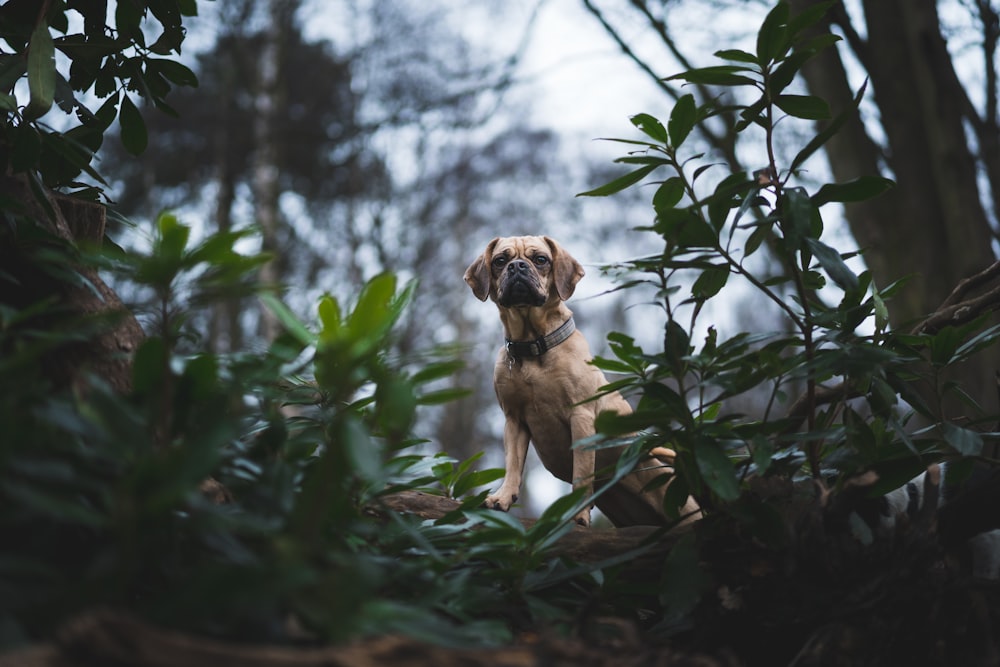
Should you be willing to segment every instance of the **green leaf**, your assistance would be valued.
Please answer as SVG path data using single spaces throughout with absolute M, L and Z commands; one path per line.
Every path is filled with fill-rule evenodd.
M 690 354 L 691 350 L 690 338 L 684 328 L 673 319 L 669 319 L 664 328 L 664 354 L 671 363 L 676 364 L 680 363 Z
M 762 63 L 767 63 L 777 59 L 784 55 L 790 47 L 788 32 L 788 23 L 790 11 L 788 2 L 779 2 L 766 16 L 757 36 L 756 48 L 758 61 Z
M 12 112 L 17 110 L 17 99 L 13 96 L 6 93 L 0 92 L 0 111 Z
M 788 28 L 792 36 L 796 36 L 804 30 L 818 24 L 830 8 L 840 2 L 840 0 L 823 0 L 825 1 L 815 3 L 803 10 L 788 21 Z
M 740 73 L 745 72 L 753 72 L 752 67 L 725 65 L 723 66 L 714 66 L 690 70 L 668 77 L 665 81 L 681 79 L 691 83 L 697 84 L 727 86 L 755 85 L 758 81 Z
M 155 245 L 157 254 L 168 261 L 178 261 L 182 257 L 190 236 L 190 227 L 181 223 L 175 214 L 165 212 L 160 215 L 157 220 L 158 237 Z
M 338 300 L 334 297 L 328 294 L 321 298 L 317 308 L 320 321 L 322 328 L 319 334 L 319 338 L 325 342 L 335 339 L 340 333 L 342 326 L 342 319 L 341 312 Z
M 477 487 L 488 485 L 504 477 L 506 471 L 501 468 L 491 468 L 485 470 L 469 472 L 460 477 L 456 482 L 453 489 L 453 496 L 457 498 L 465 495 Z
M 465 362 L 459 358 L 440 362 L 427 364 L 415 372 L 410 378 L 414 385 L 418 385 L 452 376 L 466 366 Z
M 786 216 L 786 222 L 781 228 L 789 250 L 796 251 L 800 249 L 805 239 L 810 236 L 812 216 L 815 209 L 811 201 L 803 188 L 798 187 L 786 189 L 784 205 Z
M 158 337 L 150 337 L 143 341 L 135 354 L 132 366 L 133 389 L 140 394 L 153 392 L 155 388 L 165 386 L 166 380 L 163 375 L 168 368 L 168 353 L 162 339 Z
M 471 389 L 461 388 L 451 388 L 422 393 L 417 398 L 418 405 L 440 405 L 464 398 L 472 394 Z
M 855 202 L 872 198 L 892 188 L 895 184 L 892 180 L 878 176 L 864 176 L 844 183 L 823 185 L 816 194 L 811 197 L 815 206 L 821 206 L 829 202 Z
M 633 124 L 644 133 L 655 140 L 664 144 L 668 143 L 668 138 L 667 133 L 663 126 L 658 119 L 648 114 L 641 113 L 634 116 L 630 119 Z
M 689 209 L 669 209 L 657 211 L 657 220 L 652 228 L 666 240 L 671 241 L 682 249 L 702 247 L 713 248 L 718 244 L 718 232 L 709 224 Z
M 390 433 L 401 433 L 409 429 L 414 420 L 417 401 L 413 388 L 410 382 L 404 378 L 393 377 L 379 382 L 377 387 L 375 397 L 379 407 L 379 424 L 381 428 Z
M 591 360 L 591 364 L 603 371 L 608 372 L 626 374 L 633 373 L 635 370 L 631 365 L 621 361 L 599 357 L 596 357 Z
M 10 156 L 10 165 L 15 173 L 26 171 L 33 168 L 37 165 L 42 149 L 42 142 L 37 130 L 30 124 L 25 123 L 8 129 L 13 138 Z
M 176 85 L 194 87 L 198 87 L 198 80 L 196 75 L 191 69 L 176 61 L 168 59 L 149 59 L 148 66 L 161 74 Z
M 818 97 L 803 95 L 779 95 L 775 100 L 775 105 L 790 116 L 811 120 L 820 120 L 829 118 L 831 114 L 829 106 L 826 101 Z
M 723 264 L 713 266 L 704 270 L 695 281 L 692 287 L 692 294 L 699 299 L 707 299 L 716 295 L 726 285 L 730 273 L 728 265 Z
M 271 312 L 288 332 L 300 343 L 304 345 L 311 345 L 316 343 L 316 336 L 308 330 L 298 317 L 279 299 L 275 295 L 268 293 L 264 293 L 259 296 L 261 301 Z
M 789 171 L 795 171 L 813 154 L 821 148 L 830 138 L 836 134 L 847 120 L 855 115 L 862 99 L 867 86 L 867 81 L 860 87 L 850 107 L 839 114 L 823 128 L 821 132 L 813 137 L 807 144 L 795 157 L 789 167 Z
M 1000 325 L 994 325 L 976 335 L 959 346 L 950 359 L 948 363 L 953 363 L 967 359 L 968 357 L 982 349 L 991 345 L 1000 337 Z
M 702 440 L 694 446 L 695 458 L 703 479 L 712 491 L 722 499 L 726 501 L 736 500 L 739 496 L 739 483 L 732 463 L 722 448 L 717 442 L 709 440 Z
M 7 91 L 12 89 L 17 81 L 26 74 L 26 59 L 13 55 L 4 55 L 0 54 L 0 91 Z
M 771 227 L 768 225 L 760 225 L 750 234 L 745 245 L 744 252 L 744 256 L 748 257 L 759 249 L 764 240 L 771 234 Z
M 794 79 L 799 72 L 801 68 L 814 54 L 807 51 L 798 51 L 786 57 L 771 73 L 767 80 L 768 90 L 772 98 L 778 96 Z
M 716 51 L 713 55 L 721 59 L 750 64 L 758 64 L 758 58 L 754 55 L 745 51 L 734 49 L 728 49 L 724 50 Z
M 653 197 L 653 206 L 656 211 L 664 210 L 674 208 L 680 201 L 683 197 L 685 190 L 684 180 L 676 176 L 667 179 L 659 186 Z
M 857 288 L 858 284 L 858 277 L 844 262 L 839 252 L 816 239 L 806 237 L 805 242 L 817 260 L 832 280 L 845 290 Z
M 693 534 L 688 534 L 681 538 L 670 551 L 664 563 L 664 569 L 660 586 L 660 599 L 665 608 L 667 618 L 675 621 L 683 618 L 692 612 L 711 582 L 700 566 L 698 547 Z
M 146 149 L 148 142 L 148 136 L 146 126 L 141 114 L 127 94 L 123 92 L 121 102 L 119 116 L 122 144 L 131 155 L 139 155 Z
M 48 24 L 42 19 L 36 25 L 31 35 L 28 47 L 27 60 L 27 69 L 29 92 L 29 103 L 25 111 L 25 119 L 32 120 L 41 117 L 51 109 L 54 100 L 56 85 L 56 71 L 54 43 L 50 34 Z
M 394 322 L 396 313 L 392 305 L 392 300 L 396 290 L 397 280 L 394 274 L 386 272 L 375 276 L 365 284 L 354 308 L 347 319 L 346 325 L 353 339 L 368 339 L 373 344 L 380 340 Z
M 670 144 L 675 149 L 681 146 L 697 123 L 697 111 L 693 95 L 688 94 L 683 96 L 678 100 L 671 113 L 668 125 Z
M 602 186 L 586 192 L 580 193 L 576 196 L 607 196 L 618 192 L 639 182 L 660 165 L 647 165 L 634 171 L 628 173 Z
M 128 39 L 134 39 L 138 42 L 140 46 L 145 46 L 145 42 L 140 25 L 143 17 L 143 11 L 145 3 L 138 0 L 120 0 L 116 3 L 115 14 L 115 24 L 120 35 Z
M 752 460 L 757 469 L 756 473 L 762 475 L 770 468 L 775 451 L 773 443 L 767 437 L 759 433 L 753 436 L 753 446 Z
M 980 434 L 972 430 L 963 428 L 951 423 L 944 423 L 942 426 L 942 433 L 946 442 L 962 455 L 967 456 L 977 456 L 981 454 L 983 445 L 983 440 Z

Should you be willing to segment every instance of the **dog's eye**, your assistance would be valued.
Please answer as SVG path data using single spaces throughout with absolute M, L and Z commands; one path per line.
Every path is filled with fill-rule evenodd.
M 537 266 L 543 266 L 549 263 L 549 258 L 544 255 L 536 255 L 533 260 Z
M 504 266 L 507 262 L 507 258 L 505 256 L 501 255 L 494 258 L 492 262 L 493 266 L 500 267 Z

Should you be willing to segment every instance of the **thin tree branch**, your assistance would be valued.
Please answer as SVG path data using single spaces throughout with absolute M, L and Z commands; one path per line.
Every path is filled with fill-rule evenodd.
M 973 320 L 985 313 L 1000 310 L 1000 284 L 993 285 L 990 289 L 976 296 L 966 298 L 970 292 L 985 287 L 1000 278 L 1000 260 L 983 271 L 961 281 L 949 295 L 940 307 L 911 330 L 913 334 L 934 333 L 947 325 L 959 325 Z

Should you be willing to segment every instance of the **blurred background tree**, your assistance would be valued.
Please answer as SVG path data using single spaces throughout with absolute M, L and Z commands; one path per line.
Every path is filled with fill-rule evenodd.
M 460 275 L 493 235 L 576 232 L 582 211 L 572 196 L 590 182 L 591 169 L 605 169 L 602 158 L 573 172 L 562 158 L 558 131 L 526 122 L 530 101 L 510 95 L 532 20 L 511 29 L 517 37 L 503 48 L 480 48 L 453 26 L 454 9 L 443 3 L 305 3 L 294 0 L 222 0 L 204 8 L 200 20 L 213 23 L 192 62 L 200 87 L 176 91 L 170 100 L 178 115 L 148 114 L 150 148 L 138 157 L 130 156 L 120 140 L 109 138 L 102 153 L 102 166 L 113 185 L 113 206 L 129 219 L 148 220 L 165 208 L 194 211 L 218 232 L 255 224 L 260 230 L 262 248 L 274 257 L 261 271 L 261 281 L 287 291 L 286 300 L 303 314 L 323 291 L 344 297 L 380 270 L 419 278 L 421 287 L 405 321 L 399 353 L 450 343 L 467 347 L 468 368 L 450 381 L 471 390 L 466 398 L 429 410 L 421 428 L 434 446 L 462 459 L 486 449 L 489 464 L 499 464 L 502 421 L 491 388 L 492 359 L 501 336 L 494 312 L 469 296 Z M 255 299 L 223 302 L 206 315 L 201 329 L 215 351 L 228 352 L 265 344 L 275 336 L 276 324 Z M 623 326 L 624 311 L 613 297 L 579 304 L 592 317 L 582 317 L 598 346 L 606 332 Z M 587 227 L 597 248 L 628 216 L 612 213 Z M 498 2 L 483 10 L 499 19 L 508 6 Z M 326 28 L 320 37 L 306 35 L 319 24 Z M 140 242 L 127 232 L 119 239 L 126 244 Z
M 712 11 L 721 20 L 704 23 L 704 3 L 681 0 L 489 3 L 461 13 L 441 2 L 311 3 L 294 0 L 220 0 L 200 19 L 216 28 L 202 29 L 195 69 L 203 85 L 171 97 L 180 115 L 147 114 L 152 145 L 139 160 L 121 159 L 121 143 L 107 142 L 103 166 L 117 186 L 112 196 L 126 216 L 147 219 L 163 208 L 200 208 L 218 229 L 255 224 L 274 259 L 261 273 L 266 282 L 289 286 L 288 301 L 305 309 L 323 291 L 342 294 L 384 268 L 422 280 L 401 346 L 415 348 L 452 341 L 468 347 L 469 368 L 457 377 L 471 396 L 437 410 L 422 423 L 426 437 L 461 459 L 483 449 L 496 454 L 500 425 L 489 382 L 490 362 L 499 336 L 491 310 L 470 302 L 457 276 L 493 234 L 560 232 L 603 261 L 610 247 L 629 244 L 619 232 L 651 214 L 628 199 L 577 206 L 568 196 L 604 179 L 608 169 L 601 155 L 574 165 L 560 118 L 532 124 L 530 99 L 514 94 L 525 79 L 524 55 L 538 16 L 546 12 L 593 22 L 611 39 L 594 49 L 620 49 L 622 68 L 643 72 L 666 106 L 691 89 L 702 103 L 718 93 L 711 85 L 686 86 L 662 79 L 684 68 L 708 64 L 721 33 L 734 40 L 774 3 L 757 0 L 716 0 Z M 935 309 L 959 280 L 987 266 L 995 257 L 1000 150 L 996 116 L 996 8 L 989 1 L 834 3 L 824 26 L 845 39 L 805 70 L 810 91 L 831 101 L 835 115 L 869 79 L 862 111 L 808 168 L 831 173 L 838 182 L 878 172 L 899 184 L 885 196 L 844 207 L 844 250 L 857 243 L 879 287 L 905 276 L 909 283 L 889 305 L 894 326 L 903 327 Z M 275 327 L 255 302 L 243 300 L 218 306 L 202 327 L 215 350 L 228 351 L 271 339 Z M 618 327 L 642 337 L 641 314 L 627 322 L 625 305 L 614 296 L 575 303 L 599 353 L 605 333 Z M 997 406 L 993 369 L 1000 368 L 1000 352 L 989 350 L 952 379 L 989 414 Z M 702 144 L 734 170 L 759 168 L 758 147 L 737 145 L 735 136 L 710 122 L 700 129 Z M 506 37 L 488 45 L 472 39 L 462 21 L 492 21 Z M 748 301 L 719 316 L 744 322 L 768 317 L 768 306 Z M 941 409 L 975 418 L 979 413 L 960 401 Z M 588 138 L 614 133 L 614 128 L 594 128 Z M 800 11 L 818 0 L 795 0 L 793 10 Z

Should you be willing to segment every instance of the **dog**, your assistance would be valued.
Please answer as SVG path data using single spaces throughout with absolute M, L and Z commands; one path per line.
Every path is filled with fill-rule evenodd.
M 592 362 L 588 343 L 575 326 L 572 312 L 565 304 L 584 275 L 583 267 L 559 244 L 545 235 L 494 238 L 463 275 L 478 300 L 496 302 L 507 342 L 499 350 L 494 371 L 494 388 L 505 417 L 504 437 L 505 476 L 499 488 L 484 500 L 487 507 L 507 512 L 519 495 L 529 442 L 533 443 L 543 465 L 558 478 L 593 495 L 595 476 L 603 470 L 613 470 L 623 448 L 575 448 L 572 444 L 595 434 L 595 419 L 600 412 L 632 413 L 630 404 L 616 391 L 594 398 L 608 380 Z M 644 462 L 596 499 L 596 505 L 615 526 L 670 524 L 662 506 L 666 485 L 647 486 L 660 475 L 672 473 L 673 451 L 657 447 L 655 457 Z M 589 506 L 575 516 L 579 525 L 590 526 Z M 697 506 L 690 498 L 681 515 L 697 513 Z

